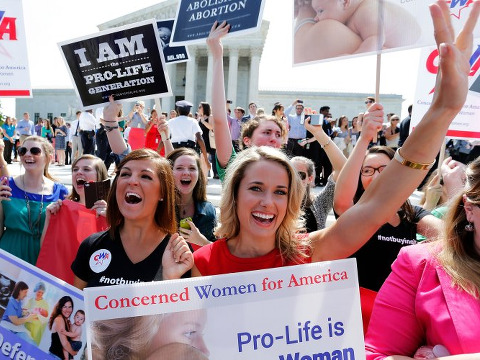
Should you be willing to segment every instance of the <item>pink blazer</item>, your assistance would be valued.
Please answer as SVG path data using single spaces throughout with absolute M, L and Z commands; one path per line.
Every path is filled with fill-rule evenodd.
M 366 346 L 367 360 L 380 359 L 392 355 L 399 355 L 412 356 L 419 347 L 424 345 L 434 346 L 440 344 L 446 347 L 451 355 L 480 352 L 480 301 L 462 290 L 452 287 L 451 279 L 438 263 L 432 254 L 434 250 L 431 244 L 420 244 L 402 248 L 397 259 L 392 266 L 392 272 L 377 295 L 365 342 Z

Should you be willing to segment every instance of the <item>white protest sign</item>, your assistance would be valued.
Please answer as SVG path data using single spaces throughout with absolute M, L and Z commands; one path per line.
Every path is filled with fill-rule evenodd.
M 327 0 L 313 0 L 309 2 L 295 1 L 294 7 L 293 34 L 293 64 L 302 64 L 342 57 L 349 57 L 429 46 L 435 44 L 433 33 L 433 25 L 429 10 L 430 0 L 354 0 L 343 3 Z M 452 0 L 447 2 L 450 9 L 452 24 L 457 34 L 468 17 L 473 0 Z M 476 28 L 474 35 L 480 37 L 480 27 Z
M 22 0 L 2 0 L 0 7 L 0 97 L 32 97 L 27 51 L 25 30 L 22 5 Z
M 125 285 L 85 289 L 88 327 L 88 336 L 94 347 L 93 358 L 103 356 L 106 351 L 121 352 L 128 357 L 137 356 L 144 359 L 155 354 L 156 358 L 164 358 L 165 352 L 172 343 L 182 343 L 210 359 L 247 359 L 308 360 L 321 358 L 350 359 L 364 359 L 363 333 L 356 263 L 354 259 L 334 261 L 248 272 L 162 282 Z M 129 344 L 135 336 L 137 340 L 133 350 L 117 347 L 118 343 Z M 153 330 L 139 339 L 138 332 L 143 326 Z
M 465 104 L 463 108 L 455 118 L 451 124 L 447 133 L 447 137 L 453 138 L 476 139 L 480 138 L 480 107 L 480 89 L 478 83 L 478 79 L 480 63 L 480 38 L 474 39 L 473 53 L 470 59 L 471 70 L 469 76 L 469 90 Z M 410 131 L 412 131 L 422 118 L 430 106 L 434 93 L 436 76 L 438 69 L 438 50 L 434 47 L 427 47 L 422 50 L 418 69 L 417 82 L 410 126 Z

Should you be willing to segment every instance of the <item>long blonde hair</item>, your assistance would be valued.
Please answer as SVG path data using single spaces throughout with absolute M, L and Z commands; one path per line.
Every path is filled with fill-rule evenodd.
M 220 226 L 215 233 L 218 237 L 232 238 L 238 235 L 240 230 L 240 225 L 238 217 L 238 210 L 236 204 L 237 200 L 239 185 L 244 176 L 245 172 L 250 165 L 261 160 L 265 160 L 275 162 L 285 168 L 289 178 L 288 201 L 286 214 L 275 235 L 275 242 L 283 259 L 289 261 L 297 261 L 308 256 L 310 248 L 307 237 L 299 237 L 296 232 L 301 229 L 302 225 L 300 221 L 301 209 L 301 205 L 304 194 L 304 188 L 301 182 L 287 156 L 277 149 L 266 146 L 249 148 L 239 153 L 235 159 L 227 168 L 223 190 L 223 194 L 220 203 Z
M 480 296 L 480 256 L 475 248 L 474 232 L 465 231 L 465 227 L 468 223 L 463 201 L 464 194 L 470 202 L 476 206 L 480 206 L 480 158 L 469 164 L 466 170 L 467 182 L 463 191 L 454 198 L 451 203 L 447 214 L 445 218 L 445 235 L 442 242 L 442 247 L 440 251 L 437 255 L 438 260 L 452 279 L 452 283 L 478 299 Z

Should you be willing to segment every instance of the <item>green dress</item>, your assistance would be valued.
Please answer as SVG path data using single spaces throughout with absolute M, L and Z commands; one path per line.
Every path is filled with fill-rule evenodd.
M 9 201 L 2 201 L 1 205 L 3 209 L 5 230 L 0 240 L 0 248 L 34 265 L 35 265 L 40 249 L 40 240 L 44 225 L 46 208 L 49 204 L 59 199 L 63 200 L 68 193 L 67 189 L 63 184 L 55 183 L 52 194 L 46 195 L 42 195 L 25 192 L 17 187 L 12 177 L 9 177 L 9 185 L 12 190 L 12 195 Z M 28 198 L 28 208 L 26 198 Z

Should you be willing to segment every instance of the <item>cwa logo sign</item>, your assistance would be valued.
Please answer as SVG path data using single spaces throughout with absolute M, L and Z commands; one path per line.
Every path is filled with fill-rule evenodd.
M 458 19 L 460 19 L 462 10 L 463 10 L 468 7 L 472 2 L 473 4 L 473 0 L 452 0 L 446 2 L 449 3 L 449 4 L 451 15 Z
M 474 44 L 474 50 L 472 55 L 469 61 L 470 66 L 470 70 L 469 77 L 474 77 L 479 69 L 480 67 L 480 44 Z M 431 52 L 427 58 L 426 63 L 426 68 L 429 73 L 436 75 L 438 71 L 438 55 L 439 57 L 438 49 L 436 49 Z M 433 88 L 429 94 L 434 92 L 435 88 Z
M 17 40 L 16 25 L 16 18 L 12 17 L 6 17 L 5 15 L 5 11 L 1 10 L 0 11 L 0 40 Z

